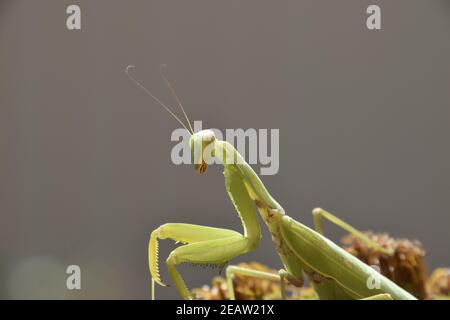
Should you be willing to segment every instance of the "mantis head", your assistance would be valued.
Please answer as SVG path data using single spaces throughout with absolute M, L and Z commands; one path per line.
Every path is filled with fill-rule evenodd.
M 189 141 L 189 145 L 192 153 L 192 158 L 196 171 L 203 174 L 207 168 L 207 163 L 214 155 L 214 151 L 216 138 L 214 132 L 211 130 L 203 130 L 195 133 L 192 127 L 188 117 L 182 105 L 180 100 L 176 94 L 174 87 L 170 83 L 162 71 L 164 65 L 160 65 L 160 74 L 166 83 L 173 95 L 177 103 L 179 108 L 183 113 L 186 124 L 167 106 L 130 74 L 130 70 L 136 68 L 132 65 L 128 65 L 125 70 L 126 75 L 140 88 L 153 99 L 162 107 L 180 124 L 191 134 Z
M 189 140 L 189 144 L 195 169 L 198 173 L 204 173 L 206 170 L 208 165 L 207 162 L 214 156 L 215 144 L 215 140 L 216 140 L 214 132 L 211 130 L 203 130 L 192 134 Z

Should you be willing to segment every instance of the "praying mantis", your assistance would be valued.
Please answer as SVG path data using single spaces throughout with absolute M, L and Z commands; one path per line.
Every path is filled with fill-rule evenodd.
M 233 230 L 182 223 L 167 223 L 154 230 L 150 236 L 148 252 L 150 270 L 152 281 L 152 299 L 154 299 L 155 283 L 166 287 L 160 276 L 158 257 L 158 240 L 170 239 L 182 244 L 170 253 L 166 261 L 169 276 L 182 299 L 194 299 L 177 269 L 180 264 L 186 263 L 222 266 L 234 258 L 257 248 L 261 238 L 261 229 L 257 211 L 271 234 L 274 246 L 284 267 L 276 274 L 266 273 L 230 265 L 226 271 L 227 281 L 230 298 L 235 299 L 232 277 L 236 274 L 280 281 L 281 295 L 282 299 L 286 299 L 286 282 L 298 286 L 302 286 L 306 277 L 320 299 L 356 299 L 385 300 L 390 299 L 413 300 L 415 297 L 334 243 L 323 235 L 323 221 L 326 219 L 359 238 L 374 248 L 388 254 L 393 254 L 370 239 L 364 234 L 325 210 L 317 208 L 312 211 L 313 216 L 314 230 L 288 216 L 282 207 L 271 195 L 257 174 L 230 143 L 216 139 L 213 131 L 205 130 L 194 132 L 186 113 L 173 87 L 160 70 L 161 75 L 171 91 L 186 120 L 187 125 L 170 109 L 133 77 L 129 71 L 135 66 L 128 66 L 125 72 L 132 81 L 149 95 L 190 133 L 189 145 L 192 152 L 195 170 L 201 174 L 205 173 L 209 162 L 215 157 L 223 164 L 226 190 L 242 223 L 243 234 Z M 377 278 L 377 286 L 368 285 L 370 279 Z

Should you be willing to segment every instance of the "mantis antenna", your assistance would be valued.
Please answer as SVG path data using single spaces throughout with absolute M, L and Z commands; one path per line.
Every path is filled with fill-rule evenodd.
M 179 107 L 182 111 L 187 122 L 192 133 L 194 132 L 193 127 L 192 129 L 191 123 L 180 100 L 178 97 L 174 88 L 168 80 L 166 76 L 164 75 L 163 68 L 167 67 L 166 66 L 165 64 L 161 64 L 159 68 L 159 71 L 161 76 L 164 80 L 171 91 Z
M 193 134 L 193 130 L 188 120 L 188 122 L 191 129 L 190 131 L 186 126 L 173 111 L 162 102 L 150 91 L 146 88 L 137 80 L 130 74 L 130 69 L 134 69 L 135 67 L 134 65 L 130 65 L 126 67 L 125 72 L 128 77 L 132 81 L 140 88 L 152 98 L 159 104 L 176 120 L 188 131 L 192 134 Z M 184 110 L 181 105 L 181 107 L 183 112 L 187 120 L 187 116 L 184 111 Z M 173 90 L 171 86 L 169 84 L 169 89 L 170 87 L 172 91 Z M 167 81 L 168 80 L 164 77 L 165 81 Z M 176 101 L 179 101 L 178 97 Z

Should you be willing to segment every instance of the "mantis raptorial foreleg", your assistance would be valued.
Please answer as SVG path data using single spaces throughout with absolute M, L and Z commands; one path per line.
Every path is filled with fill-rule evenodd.
M 152 280 L 164 286 L 159 274 L 158 259 L 158 239 L 171 239 L 186 244 L 172 251 L 166 261 L 169 274 L 175 286 L 184 299 L 191 299 L 192 297 L 182 278 L 176 269 L 176 266 L 182 263 L 211 264 L 222 265 L 237 255 L 239 255 L 246 246 L 248 241 L 243 235 L 235 231 L 224 229 L 188 224 L 170 223 L 161 226 L 152 232 L 149 245 L 149 263 L 151 272 L 153 276 Z
M 225 178 L 227 182 L 227 191 L 237 211 L 240 215 L 244 228 L 244 235 L 231 230 L 187 224 L 166 224 L 161 226 L 152 232 L 149 245 L 149 262 L 152 279 L 159 284 L 164 286 L 159 274 L 157 257 L 158 249 L 157 239 L 168 239 L 187 244 L 173 250 L 166 261 L 169 274 L 175 286 L 183 299 L 192 299 L 192 296 L 180 274 L 175 267 L 182 263 L 207 264 L 222 265 L 233 258 L 246 252 L 257 246 L 260 240 L 260 231 L 259 224 L 255 223 L 256 217 L 253 202 L 245 191 L 245 186 L 242 180 L 238 178 L 238 172 L 234 169 L 230 167 L 225 170 Z
M 388 255 L 392 255 L 393 251 L 385 248 L 381 246 L 376 242 L 360 231 L 356 229 L 344 221 L 332 214 L 320 208 L 316 208 L 312 211 L 313 217 L 313 221 L 315 230 L 321 234 L 324 235 L 323 223 L 323 219 L 326 219 L 334 224 L 358 238 L 362 241 L 368 246 L 372 248 L 377 251 L 384 253 Z

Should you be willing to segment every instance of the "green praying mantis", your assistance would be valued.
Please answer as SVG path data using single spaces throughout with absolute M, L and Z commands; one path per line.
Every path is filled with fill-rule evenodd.
M 230 298 L 235 299 L 232 277 L 237 274 L 280 281 L 281 295 L 282 299 L 286 299 L 286 282 L 301 287 L 306 276 L 320 299 L 367 299 L 371 300 L 402 299 L 416 299 L 412 295 L 328 239 L 323 234 L 323 221 L 326 219 L 359 238 L 370 246 L 387 254 L 394 253 L 377 244 L 364 234 L 325 210 L 317 208 L 312 211 L 314 230 L 288 216 L 280 204 L 272 197 L 259 177 L 234 147 L 229 142 L 217 140 L 212 130 L 205 130 L 194 132 L 184 109 L 172 86 L 160 70 L 162 76 L 172 93 L 187 122 L 187 125 L 170 109 L 133 77 L 128 71 L 134 66 L 128 66 L 125 74 L 160 105 L 191 134 L 189 141 L 195 170 L 204 174 L 211 159 L 216 157 L 223 164 L 226 190 L 242 223 L 243 233 L 232 230 L 198 225 L 179 223 L 167 223 L 154 230 L 151 234 L 149 242 L 149 267 L 152 279 L 152 299 L 154 299 L 155 282 L 162 286 L 167 286 L 161 279 L 158 260 L 158 240 L 170 239 L 183 244 L 171 252 L 166 261 L 169 276 L 182 299 L 194 299 L 177 269 L 180 264 L 186 263 L 222 266 L 234 258 L 257 248 L 261 238 L 261 229 L 257 213 L 258 212 L 271 234 L 275 248 L 281 260 L 283 267 L 277 274 L 267 273 L 233 266 L 229 266 L 226 270 L 227 281 Z M 376 277 L 377 281 L 375 286 L 368 285 L 370 279 Z

